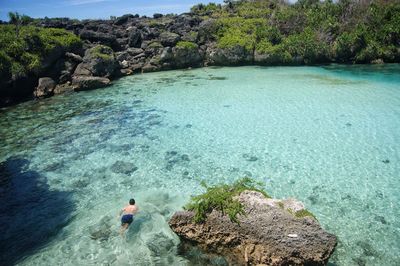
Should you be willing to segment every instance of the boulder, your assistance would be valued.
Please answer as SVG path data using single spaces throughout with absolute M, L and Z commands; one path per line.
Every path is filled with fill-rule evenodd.
M 102 45 L 98 45 L 85 51 L 85 55 L 83 59 L 83 62 L 79 64 L 75 70 L 74 75 L 79 76 L 83 75 L 88 76 L 111 77 L 116 75 L 118 68 L 119 70 L 119 65 L 115 57 L 113 50 L 109 47 Z
M 73 53 L 67 52 L 65 55 L 67 59 L 71 59 L 70 60 L 75 62 L 77 63 L 81 63 L 83 60 L 81 56 Z
M 56 86 L 56 85 L 55 81 L 51 78 L 47 77 L 42 77 L 44 78 L 39 78 L 38 85 L 35 89 L 34 92 L 34 96 L 37 98 L 44 98 L 49 97 L 53 95 L 53 92 Z
M 176 43 L 180 40 L 180 36 L 178 34 L 170 32 L 162 32 L 160 35 L 160 41 L 163 46 L 175 46 Z
M 75 91 L 79 91 L 95 89 L 97 88 L 104 87 L 110 84 L 110 80 L 107 78 L 100 77 L 84 76 L 74 76 L 72 80 L 72 86 Z
M 128 48 L 127 51 L 129 54 L 129 55 L 134 56 L 141 54 L 145 51 L 144 50 L 140 48 Z
M 72 92 L 73 90 L 73 86 L 72 88 L 71 82 L 67 81 L 69 82 L 67 82 L 63 84 L 57 84 L 54 90 L 54 94 L 60 94 L 68 92 Z
M 130 18 L 134 18 L 135 17 L 131 14 L 126 14 L 122 16 L 117 18 L 114 23 L 116 25 L 121 25 L 127 23 Z
M 246 190 L 236 198 L 242 205 L 244 209 L 244 215 L 238 215 L 238 223 L 232 222 L 227 215 L 215 210 L 207 214 L 206 220 L 202 223 L 194 223 L 194 211 L 184 211 L 176 212 L 169 221 L 170 228 L 183 239 L 197 245 L 206 252 L 221 254 L 233 265 L 326 265 L 330 256 L 333 252 L 337 243 L 336 237 L 323 230 L 316 219 L 305 209 L 302 203 L 294 199 L 284 200 L 269 199 L 259 192 Z
M 199 52 L 198 46 L 196 44 L 188 42 L 184 42 L 188 44 L 188 45 L 177 46 L 173 48 L 174 63 L 173 64 L 177 67 L 179 68 L 184 67 L 196 67 L 200 66 L 202 62 L 202 58 Z
M 131 47 L 140 48 L 143 40 L 143 37 L 141 31 L 137 29 L 135 29 L 131 31 L 129 35 L 129 39 L 128 43 L 129 47 Z

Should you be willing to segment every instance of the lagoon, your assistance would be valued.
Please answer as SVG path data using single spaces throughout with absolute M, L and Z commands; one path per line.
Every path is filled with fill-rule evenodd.
M 269 194 L 277 198 L 294 197 L 304 202 L 326 230 L 338 236 L 339 244 L 330 261 L 331 265 L 395 265 L 400 259 L 400 206 L 400 77 L 400 65 L 394 64 L 373 66 L 265 67 L 206 68 L 152 73 L 121 78 L 110 87 L 92 91 L 61 95 L 40 101 L 31 101 L 1 110 L 0 117 L 1 232 L 5 232 L 0 238 L 1 260 L 7 264 L 38 265 L 64 264 L 69 265 L 197 265 L 200 255 L 182 254 L 178 248 L 179 240 L 169 229 L 167 222 L 174 211 L 181 209 L 191 196 L 202 192 L 201 180 L 211 184 L 234 181 L 246 175 L 264 183 Z M 124 241 L 118 234 L 119 225 L 118 210 L 134 196 L 141 210 Z M 216 258 L 212 263 L 219 265 L 222 261 Z

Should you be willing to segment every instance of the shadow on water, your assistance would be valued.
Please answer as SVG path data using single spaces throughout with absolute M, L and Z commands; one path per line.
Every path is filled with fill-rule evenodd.
M 48 186 L 44 177 L 37 172 L 28 170 L 29 161 L 25 159 L 17 157 L 12 157 L 0 163 L 0 260 L 2 265 L 12 265 L 41 248 L 51 241 L 63 227 L 70 222 L 74 208 L 70 192 L 51 191 Z

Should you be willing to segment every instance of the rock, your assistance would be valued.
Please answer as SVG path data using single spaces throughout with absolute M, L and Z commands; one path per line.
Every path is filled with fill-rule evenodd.
M 178 46 L 173 48 L 174 61 L 173 64 L 177 67 L 179 68 L 184 67 L 196 67 L 200 66 L 202 62 L 202 58 L 199 52 L 197 44 L 191 43 L 193 45 L 183 46 Z
M 162 62 L 171 61 L 169 60 L 173 59 L 174 55 L 173 56 L 172 48 L 170 47 L 165 47 L 162 52 L 160 56 L 161 63 Z
M 196 42 L 198 37 L 198 33 L 195 31 L 191 31 L 187 33 L 185 33 L 182 37 L 182 39 L 183 41 Z
M 138 170 L 138 166 L 137 168 L 133 163 L 121 161 L 116 161 L 110 168 L 112 172 L 119 174 L 124 174 L 129 175 L 134 172 Z
M 384 60 L 379 58 L 379 59 L 372 60 L 371 63 L 372 64 L 384 64 Z
M 104 87 L 110 84 L 110 80 L 107 78 L 100 77 L 86 76 L 74 76 L 72 80 L 72 86 L 75 91 L 79 91 L 95 89 L 97 88 Z
M 84 40 L 87 40 L 91 42 L 99 43 L 110 46 L 115 48 L 115 47 L 117 44 L 116 40 L 116 36 L 112 35 L 112 34 L 95 31 L 89 30 L 82 30 L 80 34 L 80 38 Z
M 178 34 L 170 32 L 164 32 L 160 34 L 160 41 L 163 46 L 175 46 L 176 43 L 180 40 L 180 36 Z
M 293 199 L 285 200 L 267 199 L 261 193 L 253 191 L 244 191 L 237 198 L 244 207 L 245 215 L 238 215 L 239 224 L 232 222 L 227 215 L 215 210 L 208 214 L 206 220 L 198 225 L 193 222 L 194 212 L 188 211 L 176 212 L 169 222 L 170 228 L 184 240 L 190 241 L 196 244 L 206 252 L 211 252 L 224 255 L 231 265 L 326 265 L 337 243 L 336 237 L 323 230 L 315 218 L 308 216 L 303 217 L 291 214 L 304 212 L 304 204 Z
M 96 240 L 104 241 L 109 239 L 114 234 L 116 233 L 111 230 L 111 225 L 112 217 L 110 216 L 104 216 L 98 223 L 89 227 L 89 231 L 90 237 L 91 239 Z
M 73 91 L 74 90 L 72 84 L 71 86 L 71 82 L 66 82 L 68 83 L 61 84 L 57 84 L 54 90 L 54 94 L 60 94 Z
M 214 33 L 217 31 L 218 27 L 218 26 L 215 19 L 207 19 L 200 23 L 198 31 L 198 37 L 199 43 L 203 44 L 209 41 L 213 41 L 214 39 Z
M 129 39 L 128 43 L 129 47 L 131 47 L 140 48 L 142 43 L 143 38 L 142 35 L 141 31 L 137 29 L 133 29 L 129 35 Z
M 125 60 L 124 60 L 121 62 L 120 63 L 121 68 L 123 68 L 124 69 L 129 67 L 129 62 Z
M 160 67 L 158 66 L 153 65 L 149 63 L 145 65 L 142 68 L 142 72 L 145 73 L 150 72 L 154 72 L 160 70 Z
M 83 62 L 78 65 L 73 75 L 99 76 L 97 77 L 110 77 L 115 76 L 116 72 L 119 68 L 119 65 L 115 57 L 113 50 L 109 47 L 102 45 L 98 45 L 87 50 L 86 49 L 85 55 L 83 59 Z
M 49 97 L 53 95 L 53 92 L 56 86 L 56 85 L 55 81 L 51 78 L 47 77 L 42 77 L 44 78 L 39 78 L 38 85 L 34 91 L 34 96 L 37 98 L 44 98 Z
M 77 63 L 81 63 L 83 60 L 81 56 L 73 53 L 68 52 L 64 55 L 69 59 L 70 59 L 75 62 Z
M 121 25 L 126 23 L 130 18 L 134 18 L 135 17 L 131 14 L 126 14 L 122 16 L 117 18 L 114 23 L 116 25 Z
M 121 71 L 121 75 L 123 76 L 127 76 L 133 74 L 133 70 L 128 68 L 124 69 L 119 70 Z
M 253 62 L 253 58 L 252 54 L 243 47 L 238 45 L 230 48 L 219 48 L 215 45 L 212 45 L 207 48 L 207 62 L 211 65 L 240 65 Z
M 143 52 L 144 54 L 144 50 L 140 48 L 129 48 L 126 50 L 130 56 L 136 56 L 140 54 L 143 54 L 144 56 Z

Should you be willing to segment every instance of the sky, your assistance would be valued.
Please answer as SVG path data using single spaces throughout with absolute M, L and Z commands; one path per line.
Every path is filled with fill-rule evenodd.
M 223 0 L 139 0 L 0 0 L 0 20 L 8 21 L 8 12 L 16 12 L 27 15 L 34 18 L 53 17 L 65 17 L 81 19 L 89 18 L 93 19 L 98 18 L 108 18 L 111 16 L 120 16 L 124 14 L 137 14 L 151 16 L 155 13 L 174 13 L 178 14 L 189 11 L 190 7 L 201 2 L 204 3 L 212 2 L 221 4 Z

